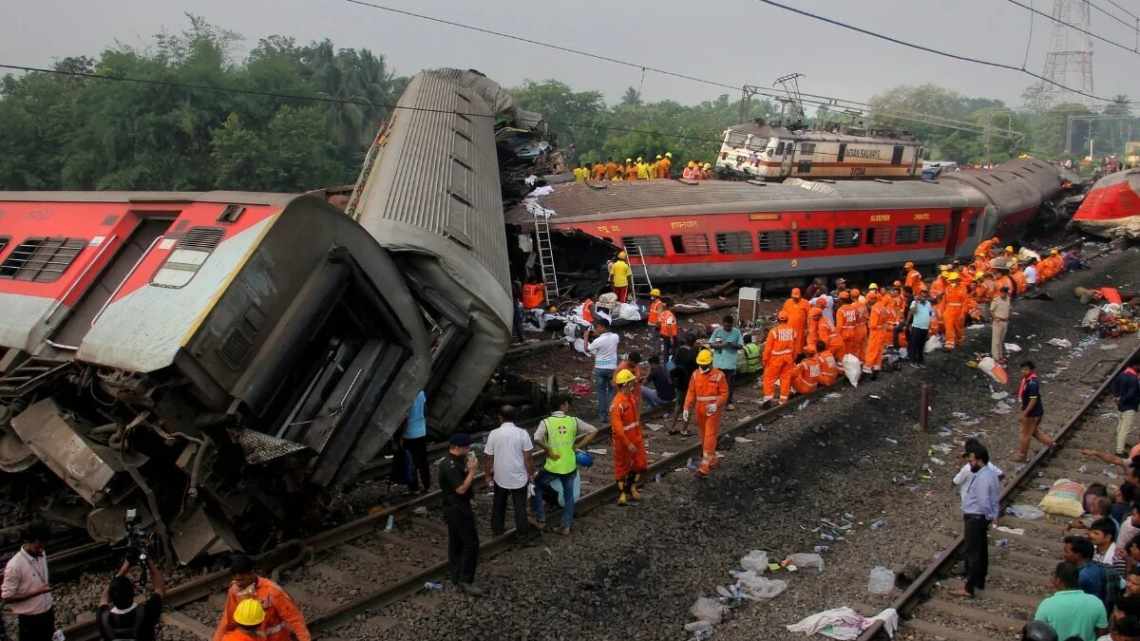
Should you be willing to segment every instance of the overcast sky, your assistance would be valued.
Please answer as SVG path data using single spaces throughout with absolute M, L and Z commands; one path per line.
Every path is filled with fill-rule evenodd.
M 733 84 L 770 84 L 779 74 L 803 72 L 802 90 L 864 101 L 878 91 L 901 84 L 933 82 L 968 95 L 1000 98 L 1020 107 L 1020 93 L 1033 80 L 1018 73 L 958 62 L 879 41 L 751 0 L 625 0 L 557 0 L 549 2 L 506 0 L 378 0 L 380 3 Z M 400 74 L 411 74 L 425 67 L 450 66 L 477 68 L 507 86 L 529 79 L 557 78 L 579 89 L 599 89 L 612 101 L 628 86 L 641 85 L 641 71 L 334 0 L 107 0 L 99 3 L 70 0 L 37 0 L 8 13 L 0 24 L 0 63 L 44 65 L 68 55 L 93 54 L 115 41 L 138 47 L 149 46 L 156 31 L 179 31 L 187 25 L 183 12 L 190 11 L 244 36 L 246 50 L 267 34 L 286 34 L 301 42 L 328 37 L 339 47 L 365 47 L 386 56 Z M 1021 65 L 1030 23 L 1028 12 L 1003 0 L 952 0 L 933 3 L 905 0 L 781 0 L 787 4 L 945 50 Z M 1102 95 L 1126 94 L 1140 98 L 1139 55 L 1094 42 L 1095 93 Z M 672 99 L 688 103 L 712 98 L 725 91 L 692 82 L 648 73 L 643 81 L 646 100 Z M 1053 31 L 1053 22 L 1036 17 L 1027 67 L 1040 73 Z M 1131 46 L 1136 43 L 1133 31 L 1093 11 L 1092 31 Z M 1140 0 L 1117 0 L 1119 4 L 1140 15 Z M 1052 0 L 1023 0 L 1049 13 Z M 1097 4 L 1116 11 L 1104 0 Z

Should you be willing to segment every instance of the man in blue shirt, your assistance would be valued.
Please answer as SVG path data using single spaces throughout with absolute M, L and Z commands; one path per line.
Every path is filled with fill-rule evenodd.
M 961 494 L 961 508 L 964 520 L 964 529 L 966 576 L 964 586 L 954 594 L 972 598 L 977 590 L 984 590 L 988 566 L 988 529 L 990 524 L 999 514 L 999 505 L 1001 490 L 999 477 L 989 464 L 989 450 L 983 445 L 979 444 L 966 452 L 972 475 Z
M 403 435 L 403 442 L 406 455 L 411 463 L 408 478 L 409 491 L 413 493 L 422 492 L 426 493 L 429 489 L 431 477 L 426 452 L 426 419 L 425 412 L 426 396 L 422 389 L 417 395 L 410 409 Z M 417 481 L 417 472 L 420 477 Z M 420 482 L 423 486 L 421 491 Z
M 912 365 L 921 367 L 924 363 L 924 349 L 928 334 L 931 320 L 934 314 L 934 308 L 924 287 L 918 294 L 910 306 L 905 324 L 910 326 L 907 344 L 907 355 Z
M 1085 593 L 1095 596 L 1103 602 L 1107 602 L 1107 576 L 1103 566 L 1093 562 L 1094 547 L 1090 540 L 1084 537 L 1074 536 L 1068 536 L 1064 538 L 1063 559 L 1077 566 L 1079 574 L 1079 586 Z
M 709 346 L 713 352 L 713 368 L 721 370 L 724 374 L 728 383 L 729 393 L 727 407 L 728 411 L 734 409 L 732 402 L 733 398 L 734 378 L 736 372 L 737 352 L 743 348 L 743 337 L 741 331 L 734 326 L 734 318 L 730 315 L 726 315 L 722 320 L 722 326 L 714 330 L 709 339 Z

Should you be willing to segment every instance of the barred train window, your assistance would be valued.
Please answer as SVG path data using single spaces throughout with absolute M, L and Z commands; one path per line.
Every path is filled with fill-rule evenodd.
M 923 230 L 923 242 L 939 242 L 945 239 L 946 233 L 946 224 L 932 224 L 930 225 L 926 225 Z
M 49 237 L 31 237 L 13 248 L 5 260 L 0 265 L 0 278 L 7 278 L 17 280 L 41 282 L 52 282 L 59 279 L 87 245 L 87 241 L 79 238 Z
M 673 248 L 675 254 L 706 255 L 711 253 L 709 242 L 705 234 L 686 234 L 671 236 L 671 241 Z
M 834 232 L 833 246 L 836 248 L 851 248 L 859 246 L 860 242 L 860 228 L 837 228 Z
M 916 244 L 919 240 L 919 226 L 915 225 L 911 226 L 901 226 L 896 229 L 895 242 L 898 244 Z
M 804 229 L 798 231 L 798 242 L 800 250 L 819 250 L 826 249 L 828 244 L 828 234 L 827 230 L 821 229 Z
M 753 252 L 752 242 L 750 232 L 725 232 L 716 234 L 716 242 L 718 252 L 724 254 L 748 254 Z
M 782 252 L 791 250 L 791 231 L 765 231 L 759 233 L 759 247 L 762 252 Z
M 891 244 L 891 228 L 886 226 L 879 226 L 877 227 L 871 227 L 866 230 L 866 244 L 873 246 L 882 246 Z
M 665 247 L 661 237 L 653 235 L 647 235 L 645 236 L 637 236 L 621 237 L 622 244 L 629 254 L 636 254 L 639 249 L 642 255 L 647 256 L 665 256 Z

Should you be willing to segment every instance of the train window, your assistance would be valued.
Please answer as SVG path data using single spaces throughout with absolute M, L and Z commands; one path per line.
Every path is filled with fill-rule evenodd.
M 859 246 L 860 242 L 860 228 L 836 228 L 834 232 L 833 246 L 836 248 L 850 248 Z
M 661 237 L 654 235 L 640 236 L 621 237 L 622 244 L 627 251 L 631 253 L 635 253 L 639 250 L 642 255 L 647 256 L 666 256 L 665 247 Z
M 801 143 L 800 148 L 800 153 L 803 155 L 810 155 L 815 153 L 815 143 Z
M 891 231 L 890 227 L 883 226 L 866 228 L 866 244 L 873 246 L 884 246 L 891 244 Z
M 780 156 L 784 155 L 785 146 L 785 142 L 779 142 L 776 148 L 775 155 Z
M 802 229 L 797 232 L 799 250 L 819 250 L 826 249 L 828 245 L 828 234 L 827 230 L 821 229 Z
M 799 173 L 810 173 L 812 169 L 812 161 L 809 160 L 805 161 L 802 160 L 798 162 L 797 171 Z
M 765 231 L 759 233 L 759 247 L 762 252 L 782 252 L 791 250 L 791 231 Z
M 180 288 L 188 284 L 224 238 L 225 233 L 224 229 L 213 227 L 194 227 L 183 234 L 152 279 L 151 285 L 167 288 Z
M 8 256 L 0 265 L 0 278 L 39 282 L 52 282 L 59 279 L 87 245 L 87 241 L 79 238 L 51 237 L 28 238 L 12 249 Z
M 947 229 L 945 224 L 933 224 L 929 225 L 926 225 L 923 230 L 923 242 L 939 242 L 945 239 Z
M 685 234 L 671 236 L 671 241 L 673 246 L 674 252 L 679 254 L 704 255 L 711 253 L 709 242 L 705 234 Z
M 234 204 L 230 204 L 225 206 L 225 207 L 217 219 L 217 222 L 226 223 L 233 223 L 237 221 L 244 212 L 246 208 L 240 205 Z
M 899 226 L 895 234 L 895 244 L 914 244 L 918 242 L 920 237 L 920 233 L 919 226 L 915 225 Z
M 748 136 L 746 133 L 737 131 L 729 131 L 726 137 L 726 144 L 737 147 L 743 146 Z
M 752 253 L 753 249 L 751 235 L 749 232 L 725 232 L 716 234 L 716 242 L 718 252 L 724 254 L 747 254 Z

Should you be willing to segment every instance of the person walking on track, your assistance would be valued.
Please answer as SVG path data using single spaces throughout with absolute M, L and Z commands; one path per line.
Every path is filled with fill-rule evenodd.
M 1019 415 L 1019 439 L 1018 452 L 1013 461 L 1023 463 L 1027 461 L 1030 443 L 1032 439 L 1036 439 L 1047 447 L 1053 447 L 1055 443 L 1052 437 L 1040 430 L 1040 425 L 1044 412 L 1039 382 L 1036 372 L 1035 364 L 1031 361 L 1026 361 L 1021 365 L 1022 377 L 1019 387 L 1018 393 L 1021 409 Z
M 697 473 L 700 477 L 707 477 L 713 467 L 717 467 L 717 456 L 716 451 L 720 420 L 724 413 L 730 390 L 726 373 L 713 366 L 714 357 L 710 350 L 702 350 L 697 357 L 698 370 L 693 373 L 684 404 L 683 417 L 687 423 L 694 408 L 699 438 L 702 445 L 702 458 Z
M 610 420 L 614 454 L 614 473 L 619 491 L 618 506 L 627 506 L 631 501 L 635 503 L 640 500 L 638 484 L 647 468 L 647 454 L 640 420 L 639 403 L 640 399 L 634 395 L 634 387 L 637 381 L 636 375 L 630 370 L 619 371 L 615 378 L 619 391 L 612 401 L 610 409 Z
M 964 586 L 954 594 L 972 598 L 977 590 L 984 590 L 988 571 L 988 527 L 999 515 L 1001 487 L 998 475 L 989 464 L 989 452 L 983 445 L 979 444 L 966 452 L 971 474 L 961 493 L 961 507 L 964 523 L 965 559 L 966 572 Z

